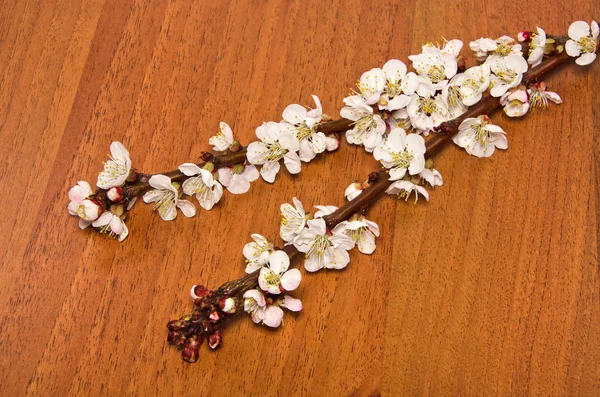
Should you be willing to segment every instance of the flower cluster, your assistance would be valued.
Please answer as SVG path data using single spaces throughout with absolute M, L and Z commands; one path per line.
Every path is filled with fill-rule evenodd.
M 254 142 L 248 146 L 247 157 L 250 164 L 261 166 L 260 174 L 265 181 L 273 183 L 280 169 L 280 163 L 281 159 L 291 175 L 301 172 L 301 162 L 308 162 L 315 158 L 317 154 L 327 151 L 334 151 L 339 147 L 339 141 L 333 136 L 327 136 L 319 130 L 320 123 L 327 117 L 322 113 L 322 108 L 319 97 L 312 95 L 317 108 L 308 110 L 300 105 L 294 104 L 287 106 L 283 113 L 281 122 L 267 122 L 256 129 L 256 134 L 260 141 Z

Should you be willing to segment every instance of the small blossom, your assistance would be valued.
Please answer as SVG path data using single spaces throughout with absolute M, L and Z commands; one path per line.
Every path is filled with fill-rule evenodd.
M 227 123 L 221 121 L 219 124 L 219 133 L 215 136 L 211 137 L 209 140 L 209 144 L 213 146 L 213 151 L 226 151 L 233 144 L 235 140 L 234 141 L 233 133 L 230 127 Z
M 364 188 L 361 183 L 356 182 L 351 184 L 346 188 L 344 195 L 348 201 L 352 201 L 352 200 L 360 195 L 364 189 Z
M 97 182 L 97 187 L 104 189 L 109 189 L 114 186 L 120 186 L 124 185 L 131 171 L 131 162 L 129 153 L 120 142 L 112 142 L 110 146 L 111 155 L 109 160 L 104 164 L 104 170 L 99 174 Z
M 570 38 L 566 43 L 565 48 L 568 55 L 572 57 L 578 57 L 576 63 L 583 66 L 592 63 L 596 57 L 596 52 L 598 45 L 598 37 L 600 32 L 599 27 L 596 21 L 592 21 L 591 28 L 586 21 L 576 21 L 571 24 L 568 31 L 568 34 Z
M 469 46 L 471 50 L 475 52 L 476 59 L 481 62 L 485 61 L 488 56 L 488 53 L 494 51 L 499 47 L 496 41 L 490 38 L 481 38 L 471 42 Z
M 321 103 L 317 96 L 311 95 L 316 105 L 315 109 L 308 110 L 301 105 L 295 104 L 287 106 L 283 113 L 283 117 L 282 128 L 293 133 L 299 141 L 299 157 L 301 161 L 308 162 L 312 160 L 316 155 L 325 151 L 327 147 L 327 138 L 323 132 L 318 132 L 318 128 L 323 115 Z
M 510 117 L 520 117 L 526 114 L 529 109 L 529 101 L 528 94 L 523 85 L 522 88 L 512 91 L 507 92 L 501 97 L 500 102 L 506 115 Z
M 406 202 L 413 191 L 415 194 L 415 204 L 418 200 L 418 195 L 420 194 L 426 198 L 426 200 L 429 200 L 429 195 L 426 189 L 423 187 L 415 184 L 410 181 L 405 180 L 401 180 L 393 183 L 385 192 L 392 195 L 398 195 L 398 198 L 404 198 Z
M 447 119 L 454 119 L 466 112 L 467 108 L 463 102 L 460 90 L 460 85 L 458 84 L 462 79 L 462 74 L 456 74 L 450 82 L 443 87 L 441 95 L 443 100 L 447 105 L 448 112 Z
M 546 36 L 545 31 L 541 28 L 537 27 L 537 33 L 531 35 L 530 37 L 531 39 L 529 45 L 529 55 L 527 61 L 533 68 L 538 65 L 542 62 L 546 46 Z
M 320 218 L 307 221 L 308 226 L 294 242 L 294 246 L 301 252 L 305 253 L 305 261 L 304 265 L 307 271 L 314 272 L 323 268 L 336 269 L 341 269 L 347 266 L 349 262 L 349 256 L 347 251 L 353 248 L 354 242 L 348 236 L 341 234 L 330 234 L 327 229 L 325 220 Z
M 491 70 L 489 65 L 485 64 L 484 65 L 471 67 L 461 74 L 457 75 L 453 78 L 453 83 L 459 87 L 460 98 L 465 106 L 471 106 L 480 101 L 484 92 L 488 89 L 490 82 L 490 76 Z
M 274 299 L 271 297 L 265 297 L 264 293 L 256 288 L 245 292 L 243 296 L 244 300 L 244 311 L 248 313 L 252 316 L 252 320 L 256 323 L 262 323 L 270 327 L 275 328 L 282 324 L 283 316 L 283 310 L 279 307 L 284 307 L 291 311 L 298 311 L 302 310 L 302 305 L 301 301 L 290 296 L 286 295 L 282 299 L 278 297 Z
M 177 187 L 172 183 L 170 178 L 164 175 L 159 174 L 151 176 L 149 183 L 154 189 L 144 194 L 143 198 L 144 202 L 149 203 L 154 202 L 154 209 L 158 211 L 161 218 L 166 221 L 175 219 L 177 214 L 176 208 L 180 208 L 183 213 L 186 217 L 191 217 L 196 214 L 196 210 L 193 204 L 185 200 L 179 199 L 179 192 Z
M 382 165 L 389 170 L 390 180 L 395 180 L 402 179 L 408 170 L 410 175 L 415 175 L 421 172 L 425 166 L 425 160 L 424 156 L 426 149 L 424 140 L 420 135 L 412 133 L 407 135 L 402 129 L 398 128 L 391 131 L 387 139 L 375 149 L 374 154 L 375 159 L 381 162 Z
M 291 174 L 295 174 L 299 173 L 301 169 L 300 160 L 297 152 L 299 149 L 299 144 L 298 140 L 291 132 L 283 130 L 279 123 L 271 122 L 267 122 L 260 126 L 256 130 L 256 134 L 261 142 L 253 142 L 248 146 L 247 155 L 248 160 L 251 164 L 258 165 L 262 165 L 260 173 L 264 180 L 270 183 L 274 182 L 276 176 L 280 169 L 279 161 L 283 159 L 286 167 Z
M 438 171 L 434 169 L 424 168 L 419 174 L 419 176 L 425 180 L 432 188 L 436 186 L 442 186 L 443 184 L 443 180 L 442 176 Z
M 128 236 L 128 229 L 120 215 L 116 214 L 111 211 L 107 211 L 102 213 L 99 218 L 93 221 L 92 226 L 98 229 L 100 233 L 106 234 L 112 238 L 118 238 L 118 241 L 121 242 Z
M 301 281 L 301 275 L 299 269 L 292 269 L 288 270 L 290 262 L 289 256 L 284 251 L 280 250 L 278 251 L 274 251 L 270 256 L 268 266 L 262 267 L 259 274 L 258 283 L 262 290 L 271 294 L 279 294 L 285 291 L 293 291 L 298 287 Z
M 490 64 L 496 62 L 501 59 L 512 55 L 522 57 L 522 47 L 520 43 L 515 43 L 514 39 L 508 36 L 503 36 L 495 40 L 497 47 L 487 58 L 484 62 Z
M 124 193 L 123 188 L 119 187 L 120 186 L 116 186 L 109 189 L 106 194 L 110 201 L 115 202 L 120 202 L 124 197 Z
M 222 167 L 218 169 L 218 181 L 221 185 L 226 187 L 229 192 L 233 194 L 242 194 L 247 192 L 250 188 L 250 183 L 256 181 L 259 177 L 259 173 L 255 166 L 251 164 L 238 164 L 231 167 Z
M 283 240 L 287 242 L 292 242 L 303 230 L 306 225 L 307 217 L 302 204 L 295 196 L 293 199 L 294 206 L 287 203 L 282 204 L 280 208 L 282 216 L 280 227 L 280 235 Z
M 219 302 L 219 306 L 222 312 L 229 314 L 232 314 L 236 313 L 237 309 L 237 299 L 232 297 L 228 297 L 228 298 L 223 299 Z
M 417 55 L 411 55 L 407 58 L 412 61 L 414 68 L 421 77 L 430 82 L 431 82 L 436 90 L 443 88 L 444 81 L 453 77 L 457 72 L 458 67 L 456 57 L 453 53 L 444 53 L 438 48 L 431 45 L 424 45 L 422 48 L 422 53 Z
M 247 261 L 246 273 L 252 273 L 259 269 L 268 263 L 270 255 L 274 248 L 273 244 L 271 241 L 259 234 L 252 234 L 251 236 L 254 241 L 246 244 L 243 249 L 243 254 Z
M 363 104 L 356 106 L 347 106 L 341 109 L 340 115 L 344 118 L 354 121 L 353 128 L 346 132 L 346 138 L 349 143 L 359 145 L 364 145 L 366 152 L 372 152 L 377 145 L 383 140 L 383 135 L 386 130 L 386 124 L 379 114 L 374 114 L 373 109 L 369 106 Z
M 434 97 L 422 97 L 413 93 L 411 101 L 407 108 L 407 110 L 410 120 L 412 126 L 420 130 L 429 131 L 446 120 L 448 113 L 448 104 L 444 101 L 443 97 L 440 93 Z
M 528 70 L 528 65 L 526 60 L 520 55 L 509 54 L 508 56 L 498 58 L 490 64 L 492 73 L 490 86 L 491 90 L 490 94 L 494 97 L 500 97 L 506 93 L 510 89 L 518 86 L 521 82 L 523 74 Z
M 212 173 L 206 169 L 201 168 L 192 163 L 185 163 L 178 167 L 180 171 L 185 175 L 191 177 L 183 182 L 182 187 L 184 193 L 190 196 L 195 195 L 201 207 L 207 210 L 211 210 L 215 204 L 219 202 L 223 193 L 223 189 L 221 185 L 218 181 L 215 181 Z
M 333 229 L 333 233 L 338 234 L 344 234 L 352 239 L 361 253 L 368 254 L 372 254 L 376 248 L 375 237 L 379 237 L 380 234 L 378 224 L 368 220 L 363 215 L 355 215 L 348 221 L 341 222 Z
M 416 90 L 419 84 L 419 80 L 416 74 L 411 72 L 407 74 L 407 68 L 404 63 L 396 59 L 391 59 L 383 67 L 385 82 L 384 92 L 381 97 L 378 103 L 379 108 L 390 111 L 401 109 L 406 107 L 410 101 L 410 97 Z
M 502 149 L 507 149 L 508 145 L 505 133 L 500 127 L 492 124 L 487 116 L 480 116 L 477 118 L 468 118 L 463 121 L 459 127 L 459 133 L 452 138 L 457 145 L 463 148 L 471 155 L 479 157 L 489 157 L 494 153 L 495 148 Z
M 563 101 L 557 93 L 553 92 L 547 91 L 547 84 L 543 82 L 539 82 L 532 85 L 527 91 L 529 95 L 529 103 L 532 108 L 547 108 L 549 100 L 557 104 L 561 104 Z
M 382 93 L 385 87 L 386 79 L 384 71 L 379 68 L 374 68 L 367 72 L 363 73 L 358 84 L 360 95 L 364 100 L 367 105 L 373 105 L 379 102 Z
M 88 199 L 93 192 L 89 183 L 83 181 L 79 181 L 76 186 L 70 189 L 68 194 L 70 201 L 68 207 L 68 211 L 71 215 L 79 217 L 79 228 L 84 229 L 91 225 L 93 221 L 99 217 L 101 210 L 99 206 L 93 201 Z

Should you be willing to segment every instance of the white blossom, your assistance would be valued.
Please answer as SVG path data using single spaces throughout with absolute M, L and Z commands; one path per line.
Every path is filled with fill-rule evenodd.
M 487 58 L 484 62 L 490 64 L 495 62 L 501 59 L 512 55 L 515 56 L 523 57 L 521 44 L 516 43 L 514 39 L 508 36 L 502 36 L 495 40 L 497 47 Z
M 436 95 L 433 97 L 422 97 L 413 93 L 411 101 L 407 108 L 407 110 L 410 120 L 412 126 L 420 130 L 429 131 L 446 120 L 448 113 L 448 106 L 441 94 Z
M 442 176 L 438 171 L 434 169 L 424 168 L 419 174 L 419 176 L 429 184 L 432 188 L 436 186 L 442 186 L 443 184 L 443 180 Z
M 541 28 L 537 27 L 537 33 L 532 34 L 530 43 L 529 44 L 529 55 L 527 60 L 531 67 L 534 67 L 538 65 L 542 62 L 546 45 L 546 35 L 545 31 Z
M 499 97 L 503 95 L 511 88 L 517 87 L 521 82 L 523 74 L 528 70 L 528 65 L 526 60 L 521 55 L 510 54 L 504 57 L 498 57 L 495 61 L 490 63 L 492 74 L 490 79 L 491 95 L 494 97 Z
M 221 121 L 219 124 L 219 133 L 215 136 L 209 138 L 209 144 L 213 146 L 213 151 L 224 151 L 228 149 L 234 142 L 233 132 L 230 127 L 227 123 Z
M 425 159 L 424 155 L 426 150 L 424 139 L 420 135 L 412 133 L 407 135 L 404 130 L 397 128 L 390 132 L 386 140 L 375 149 L 374 154 L 375 159 L 381 162 L 382 165 L 389 170 L 390 180 L 395 180 L 402 179 L 408 170 L 409 175 L 419 174 L 425 166 Z
M 418 200 L 418 195 L 420 194 L 428 200 L 429 200 L 429 195 L 427 191 L 424 187 L 415 184 L 410 181 L 405 180 L 395 181 L 385 192 L 392 195 L 398 195 L 399 198 L 404 198 L 406 202 L 413 191 L 415 194 L 415 204 Z
M 308 110 L 304 107 L 298 104 L 294 104 L 287 106 L 283 113 L 282 129 L 293 133 L 299 141 L 299 157 L 301 161 L 308 162 L 312 160 L 316 155 L 325 151 L 327 147 L 327 138 L 323 132 L 318 132 L 319 123 L 321 122 L 323 112 L 320 100 L 316 95 L 311 95 L 316 105 L 315 109 Z
M 466 112 L 467 108 L 463 102 L 461 97 L 460 88 L 461 88 L 458 83 L 462 81 L 463 74 L 457 74 L 451 79 L 449 83 L 444 86 L 441 93 L 443 101 L 447 104 L 448 113 L 446 117 L 449 120 L 454 119 Z
M 526 91 L 522 85 L 523 88 L 512 91 L 507 92 L 501 97 L 500 102 L 506 115 L 510 117 L 520 117 L 524 115 L 528 112 L 529 108 L 529 100 L 527 90 Z
M 475 118 L 468 118 L 463 121 L 459 127 L 458 134 L 452 138 L 457 145 L 465 149 L 468 153 L 477 157 L 489 157 L 494 153 L 495 148 L 502 149 L 507 149 L 508 145 L 505 133 L 499 126 L 491 124 L 488 116 L 482 116 Z
M 382 94 L 378 103 L 379 108 L 390 111 L 401 109 L 406 107 L 410 101 L 410 97 L 416 90 L 419 84 L 419 79 L 416 74 L 412 72 L 408 73 L 406 65 L 398 59 L 391 59 L 383 67 L 385 82 L 384 93 Z
M 364 189 L 364 188 L 361 183 L 356 182 L 351 184 L 346 188 L 346 189 L 344 193 L 345 196 L 348 201 L 352 201 L 352 200 L 360 195 Z
M 547 91 L 547 87 L 546 83 L 542 82 L 538 82 L 531 86 L 527 91 L 529 95 L 529 103 L 532 108 L 547 108 L 549 100 L 557 104 L 561 104 L 563 101 L 557 93 L 553 92 Z
M 102 213 L 99 218 L 93 221 L 92 226 L 99 229 L 100 233 L 106 234 L 112 238 L 118 238 L 118 241 L 121 242 L 128 236 L 129 231 L 120 215 L 119 215 L 109 211 Z
M 317 218 L 307 221 L 308 228 L 303 230 L 302 234 L 295 239 L 294 245 L 299 251 L 305 253 L 305 261 L 304 265 L 307 271 L 314 272 L 323 268 L 336 269 L 341 269 L 347 266 L 349 262 L 349 255 L 347 251 L 353 248 L 354 242 L 348 236 L 341 234 L 329 234 L 326 225 L 325 220 L 321 218 Z
M 453 78 L 452 83 L 460 87 L 459 90 L 460 98 L 465 106 L 472 106 L 481 100 L 484 92 L 488 89 L 490 82 L 490 76 L 491 70 L 489 64 L 484 64 L 480 66 L 475 66 L 468 69 L 463 73 L 457 75 Z
M 99 217 L 101 211 L 99 206 L 93 201 L 88 199 L 93 192 L 90 185 L 85 181 L 78 181 L 76 186 L 75 186 L 69 190 L 68 195 L 70 202 L 68 205 L 68 211 L 71 215 L 79 217 L 79 228 L 84 229 L 91 225 L 93 221 Z
M 265 293 L 257 289 L 253 289 L 245 292 L 243 296 L 244 300 L 244 311 L 248 313 L 252 316 L 252 320 L 256 323 L 262 323 L 270 327 L 277 327 L 282 324 L 283 312 L 280 307 L 284 307 L 293 312 L 302 310 L 302 305 L 301 301 L 290 296 L 286 295 L 282 299 L 278 297 L 274 298 L 265 296 Z
M 301 275 L 299 269 L 289 269 L 290 259 L 288 255 L 282 250 L 271 252 L 267 265 L 261 268 L 258 280 L 259 287 L 263 290 L 271 294 L 279 294 L 285 291 L 293 291 L 298 287 L 301 281 Z
M 495 51 L 498 47 L 496 41 L 490 38 L 480 38 L 480 39 L 470 42 L 470 46 L 471 50 L 475 52 L 476 59 L 481 62 L 485 61 L 488 56 L 488 53 Z
M 214 179 L 213 174 L 209 171 L 198 166 L 192 163 L 185 163 L 178 167 L 182 173 L 190 177 L 182 183 L 182 188 L 184 193 L 190 196 L 195 195 L 201 207 L 207 210 L 211 210 L 215 204 L 219 202 L 223 193 L 223 189 L 220 183 Z
M 412 61 L 414 69 L 416 70 L 419 76 L 430 82 L 436 90 L 443 88 L 444 81 L 453 77 L 457 72 L 458 67 L 456 57 L 453 53 L 443 53 L 442 50 L 431 45 L 424 45 L 422 48 L 422 53 L 417 55 L 410 55 L 408 58 Z
M 154 202 L 154 209 L 157 210 L 161 218 L 166 221 L 175 219 L 177 214 L 176 208 L 179 208 L 186 217 L 191 217 L 196 214 L 196 210 L 193 204 L 185 200 L 179 199 L 179 192 L 177 187 L 173 185 L 170 178 L 167 176 L 158 174 L 151 177 L 149 183 L 154 189 L 144 194 L 143 198 L 144 202 L 149 203 Z
M 293 199 L 294 206 L 287 203 L 282 204 L 280 208 L 282 216 L 280 224 L 280 235 L 283 240 L 287 242 L 293 242 L 296 237 L 304 230 L 307 220 L 307 216 L 301 202 L 295 197 Z
M 120 186 L 124 185 L 131 171 L 131 166 L 132 166 L 129 153 L 120 142 L 112 142 L 110 146 L 111 155 L 109 160 L 104 164 L 104 170 L 99 174 L 97 182 L 97 187 L 104 189 L 109 189 L 114 186 Z
M 247 262 L 246 270 L 245 268 L 246 273 L 252 273 L 259 269 L 268 263 L 270 255 L 274 248 L 273 244 L 271 241 L 259 234 L 252 234 L 251 236 L 254 241 L 246 244 L 243 249 L 243 254 Z
M 577 65 L 587 65 L 593 62 L 596 57 L 596 52 L 598 45 L 599 27 L 596 21 L 592 21 L 591 26 L 585 21 L 576 21 L 571 24 L 568 31 L 568 34 L 570 38 L 566 43 L 565 48 L 568 55 L 572 57 L 578 57 L 576 61 Z
M 227 188 L 227 190 L 233 194 L 242 194 L 247 192 L 250 188 L 250 182 L 256 181 L 259 177 L 259 173 L 255 166 L 251 164 L 238 164 L 231 167 L 222 167 L 218 169 L 218 180 L 221 185 Z
M 280 167 L 279 160 L 283 159 L 286 167 L 291 174 L 295 174 L 299 173 L 301 169 L 300 160 L 297 153 L 299 149 L 299 143 L 297 138 L 289 131 L 284 131 L 279 123 L 271 122 L 267 122 L 260 126 L 256 130 L 256 134 L 261 142 L 253 142 L 248 146 L 247 153 L 247 158 L 250 163 L 256 165 L 262 165 L 260 173 L 264 180 L 270 183 L 274 182 L 275 177 L 279 171 Z
M 386 124 L 379 114 L 374 114 L 373 110 L 370 106 L 362 104 L 355 106 L 347 106 L 341 109 L 340 113 L 341 117 L 354 121 L 353 128 L 346 132 L 346 138 L 349 143 L 359 145 L 364 145 L 366 152 L 372 152 L 377 145 L 383 140 L 383 135 L 386 130 Z
M 378 225 L 374 222 L 367 220 L 363 215 L 357 215 L 352 217 L 349 221 L 340 222 L 332 231 L 335 234 L 344 234 L 352 239 L 361 253 L 368 254 L 372 254 L 376 248 L 375 237 L 379 237 L 380 234 Z

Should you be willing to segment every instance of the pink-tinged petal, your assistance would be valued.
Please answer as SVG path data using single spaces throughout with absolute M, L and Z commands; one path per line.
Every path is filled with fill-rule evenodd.
M 69 214 L 73 216 L 77 216 L 79 215 L 78 213 L 79 205 L 77 202 L 73 201 L 71 201 L 68 205 L 68 210 Z
M 546 92 L 546 94 L 547 98 L 556 104 L 560 104 L 563 102 L 561 98 L 557 93 L 553 92 Z
M 312 219 L 307 222 L 309 230 L 313 232 L 318 235 L 323 236 L 326 234 L 326 225 L 325 220 L 321 218 L 316 218 L 318 219 Z
M 578 44 L 574 41 L 572 40 L 568 40 L 565 45 L 565 49 L 568 55 L 572 57 L 576 57 L 580 55 L 581 51 Z
M 306 118 L 307 114 L 307 110 L 302 106 L 298 104 L 292 104 L 287 106 L 284 110 L 282 115 L 283 119 L 289 123 L 294 125 L 302 123 Z
M 288 152 L 283 156 L 284 163 L 287 169 L 290 174 L 298 174 L 301 170 L 301 164 L 300 159 L 297 153 L 295 152 Z
M 242 175 L 233 175 L 231 182 L 229 186 L 227 186 L 227 190 L 233 194 L 243 194 L 247 192 L 250 188 L 250 182 Z M 258 175 L 258 170 L 257 173 Z
M 376 248 L 375 239 L 374 235 L 368 231 L 363 231 L 361 234 L 359 239 L 357 243 L 357 247 L 360 252 L 364 254 L 372 254 Z
M 196 208 L 193 204 L 186 200 L 178 200 L 177 205 L 177 206 L 187 218 L 195 216 L 196 212 Z
M 127 227 L 123 222 L 123 229 L 121 233 L 119 234 L 118 241 L 121 242 L 128 236 L 129 232 Z
M 233 174 L 231 168 L 228 167 L 218 168 L 218 180 L 223 186 L 228 187 L 232 182 L 232 178 Z
M 107 225 L 108 225 L 115 215 L 110 212 L 103 212 L 98 219 L 97 219 L 92 223 L 93 227 L 101 227 Z
M 284 307 L 291 311 L 296 312 L 300 311 L 303 309 L 302 302 L 299 300 L 287 295 L 285 295 L 282 302 L 280 306 Z
M 122 161 L 123 163 L 127 163 L 130 159 L 129 153 L 125 148 L 122 143 L 116 141 L 111 143 L 110 147 L 111 155 L 114 159 Z
M 582 54 L 579 58 L 577 58 L 575 62 L 579 65 L 581 66 L 585 66 L 591 64 L 596 58 L 596 54 L 594 53 L 584 53 L 586 54 Z
M 156 174 L 158 175 L 154 175 L 149 179 L 149 183 L 153 188 L 161 190 L 174 190 L 174 188 L 171 183 L 171 179 L 167 176 L 160 174 Z
M 269 269 L 265 267 L 261 267 L 259 275 L 258 280 L 259 287 L 264 291 L 270 292 L 270 287 L 268 281 L 267 283 L 267 278 L 272 274 L 272 270 Z M 277 290 L 278 294 L 279 290 Z
M 272 253 L 269 258 L 269 265 L 270 269 L 279 274 L 283 273 L 289 268 L 290 260 L 288 255 L 283 250 L 279 250 Z
M 574 21 L 570 26 L 568 30 L 568 34 L 571 39 L 575 40 L 579 40 L 583 37 L 590 35 L 590 27 L 587 22 L 583 21 Z
M 264 307 L 266 304 L 264 294 L 260 291 L 256 289 L 252 289 L 245 292 L 243 296 L 244 299 L 250 299 L 250 298 L 255 300 L 259 307 Z
M 266 182 L 273 183 L 277 174 L 278 173 L 280 169 L 280 165 L 278 161 L 270 161 L 266 163 L 265 163 L 261 169 L 260 173 L 263 178 Z
M 279 140 L 278 140 L 282 147 L 286 149 L 291 152 L 295 152 L 299 150 L 299 142 L 296 136 L 292 133 L 288 131 L 285 131 L 280 133 Z
M 87 220 L 80 218 L 78 224 L 79 224 L 79 228 L 83 230 L 90 226 L 93 222 L 94 221 L 88 220 Z
M 301 272 L 297 269 L 292 269 L 284 273 L 281 279 L 281 286 L 287 291 L 292 291 L 296 289 L 299 285 L 301 281 Z
M 120 235 L 123 231 L 124 224 L 122 220 L 117 216 L 113 216 L 109 224 L 110 228 L 115 234 Z
M 280 326 L 282 322 L 284 312 L 279 307 L 275 306 L 268 306 L 265 312 L 265 317 L 262 322 L 267 326 L 275 328 Z
M 256 181 L 259 177 L 259 173 L 257 169 L 254 165 L 246 165 L 241 175 L 250 182 Z
M 326 250 L 325 257 L 325 267 L 331 269 L 341 269 L 345 268 L 348 264 L 350 260 L 349 255 L 347 251 L 341 248 L 330 248 Z
M 184 175 L 189 176 L 199 175 L 202 169 L 198 166 L 196 164 L 190 163 L 185 163 L 181 165 L 178 168 Z
M 249 144 L 247 151 L 247 157 L 248 161 L 252 164 L 259 165 L 265 164 L 266 160 L 264 159 L 269 155 L 270 151 L 264 143 L 260 142 L 253 142 Z

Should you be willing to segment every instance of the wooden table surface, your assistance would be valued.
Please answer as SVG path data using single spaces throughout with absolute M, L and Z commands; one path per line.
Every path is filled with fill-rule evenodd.
M 213 287 L 244 274 L 242 248 L 252 232 L 277 237 L 280 204 L 296 196 L 308 207 L 317 204 L 342 205 L 345 186 L 378 167 L 374 158 L 343 141 L 339 151 L 313 161 L 295 178 L 283 171 L 273 186 L 258 180 L 247 195 L 227 195 L 212 212 L 201 210 L 195 218 L 164 222 L 143 203 L 134 209 L 129 220 L 130 235 L 123 244 L 80 229 L 66 211 L 68 190 L 79 178 L 94 183 L 112 140 L 124 141 L 137 168 L 147 172 L 162 172 L 199 157 L 222 119 L 230 124 L 244 144 L 254 140 L 254 129 L 264 121 L 280 119 L 283 108 L 290 103 L 311 104 L 311 93 L 320 96 L 326 113 L 337 117 L 343 99 L 363 72 L 392 58 L 405 60 L 425 42 L 456 38 L 468 42 L 483 36 L 496 37 L 539 25 L 551 33 L 564 34 L 573 20 L 599 18 L 600 1 L 565 2 L 556 0 L 451 2 L 445 7 L 436 2 L 296 1 L 260 1 L 8 0 L 0 3 L 0 167 L 2 242 L 0 249 L 0 396 L 243 395 L 272 396 L 479 395 L 600 396 L 600 306 L 599 255 L 600 83 L 598 63 L 583 68 L 570 65 L 547 81 L 566 103 L 514 121 L 499 113 L 492 117 L 508 131 L 509 149 L 485 160 L 472 157 L 456 147 L 446 147 L 435 163 L 444 176 L 444 185 L 431 193 L 431 202 L 415 205 L 384 198 L 368 215 L 383 229 L 374 256 L 352 252 L 348 269 L 307 274 L 295 295 L 303 300 L 304 312 L 286 317 L 284 328 L 271 332 L 242 316 L 225 330 L 222 348 L 212 353 L 203 345 L 198 364 L 183 363 L 179 352 L 167 344 L 165 323 L 192 309 L 188 293 L 191 284 L 203 283 Z

